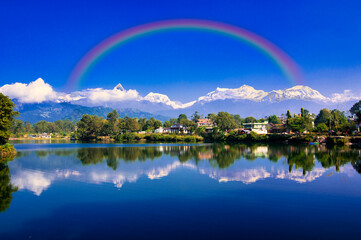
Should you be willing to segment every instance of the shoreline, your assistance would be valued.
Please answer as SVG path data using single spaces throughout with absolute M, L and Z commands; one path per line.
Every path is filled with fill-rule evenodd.
M 114 143 L 135 142 L 166 143 L 184 142 L 191 143 L 269 143 L 301 144 L 313 144 L 342 145 L 356 145 L 361 146 L 361 136 L 328 136 L 321 134 L 290 135 L 284 134 L 266 134 L 262 135 L 252 134 L 234 135 L 230 134 L 217 137 L 210 135 L 206 136 L 192 135 L 166 134 L 153 133 L 149 134 L 137 134 L 126 134 L 118 139 L 110 137 L 100 137 L 93 139 L 72 139 L 68 137 L 64 138 L 10 138 L 11 141 L 35 141 L 48 142 L 55 141 L 53 142 L 61 141 L 72 142 L 76 141 L 85 142 L 101 142 Z

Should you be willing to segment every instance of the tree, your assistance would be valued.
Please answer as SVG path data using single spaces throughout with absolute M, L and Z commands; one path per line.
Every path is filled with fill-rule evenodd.
M 147 119 L 145 118 L 139 118 L 138 121 L 139 129 L 143 131 L 147 129 L 144 129 L 146 124 Z
M 276 115 L 272 115 L 267 118 L 267 119 L 269 123 L 276 124 L 280 124 L 281 122 L 281 121 Z
M 234 119 L 237 126 L 237 127 L 241 127 L 243 122 L 243 119 L 241 118 L 239 114 L 232 114 L 232 116 Z
M 54 122 L 55 126 L 56 125 L 58 129 L 58 131 L 60 131 L 64 133 L 70 133 L 75 131 L 75 124 L 71 121 L 68 119 L 64 120 L 59 120 Z
M 194 122 L 190 120 L 186 119 L 182 119 L 180 123 L 182 125 L 186 128 L 191 132 L 194 132 L 195 131 L 197 127 L 197 123 Z
M 288 128 L 295 132 L 299 133 L 303 133 L 304 131 L 308 131 L 312 129 L 313 116 L 310 114 L 308 110 L 301 108 L 301 114 L 299 115 L 294 114 L 294 116 L 292 117 L 288 117 L 287 122 L 287 124 Z M 289 116 L 290 114 L 288 111 L 287 115 Z
M 104 124 L 104 122 L 102 118 L 95 115 L 93 116 L 86 114 L 84 114 L 81 119 L 77 122 L 77 128 L 78 126 L 77 132 L 79 135 L 81 139 L 94 139 L 98 136 L 99 136 Z
M 8 96 L 6 96 L 1 93 L 0 94 L 0 145 L 7 143 L 11 133 L 10 132 L 10 128 L 12 123 L 15 116 L 18 115 L 18 112 L 12 110 L 15 106 L 15 105 Z
M 349 123 L 346 116 L 345 117 L 345 113 L 340 111 L 340 110 L 335 109 L 331 111 L 332 117 L 332 128 L 337 131 L 343 131 L 347 129 L 349 125 Z
M 360 101 L 356 103 L 351 107 L 350 112 L 352 115 L 357 117 L 357 123 L 360 124 L 361 122 L 361 99 Z
M 124 118 L 125 124 L 125 130 L 132 131 L 130 132 L 135 132 L 139 130 L 139 126 L 138 122 L 136 118 L 132 118 L 126 117 Z
M 164 127 L 169 128 L 172 126 L 171 122 L 168 120 L 166 120 L 163 125 Z
M 198 111 L 194 111 L 196 112 L 192 115 L 192 121 L 196 123 L 198 122 L 198 120 L 202 117 L 200 116 Z
M 32 126 L 31 123 L 30 123 L 27 121 L 25 121 L 24 124 L 24 130 L 26 133 L 30 133 L 34 131 Z
M 154 123 L 153 127 L 154 125 L 154 129 L 157 129 L 163 125 L 161 121 L 159 120 L 155 120 Z
M 219 128 L 220 129 L 224 131 L 230 130 L 236 128 L 237 126 L 237 125 L 234 118 L 227 112 L 219 112 L 215 120 L 216 123 Z
M 39 133 L 48 132 L 48 124 L 50 124 L 46 121 L 42 120 L 34 124 L 34 129 L 36 133 Z
M 287 113 L 287 119 L 293 118 L 292 117 L 290 110 L 288 110 Z
M 142 130 L 147 131 L 152 131 L 162 126 L 163 124 L 160 120 L 156 120 L 156 119 L 152 117 L 153 118 L 148 119 L 143 126 Z
M 244 121 L 246 123 L 253 123 L 257 122 L 257 119 L 251 116 L 250 117 L 246 117 Z
M 325 123 L 327 125 L 329 125 L 332 118 L 332 114 L 330 110 L 326 109 L 322 109 L 316 117 L 315 121 L 314 122 L 317 127 L 318 124 Z
M 325 123 L 321 123 L 317 125 L 317 131 L 322 132 L 327 132 L 329 129 Z
M 356 103 L 351 107 L 350 112 L 353 116 L 355 116 L 361 112 L 361 99 L 360 101 Z
M 184 114 L 180 114 L 177 120 L 177 123 L 180 123 L 182 121 L 180 120 L 187 119 L 188 119 L 186 115 Z
M 25 129 L 24 130 L 24 125 L 23 121 L 17 119 L 13 119 L 10 129 L 10 132 L 13 134 L 17 135 L 23 133 Z
M 107 117 L 106 122 L 103 129 L 104 134 L 109 136 L 114 135 L 118 132 L 118 127 L 117 123 L 119 116 L 118 112 L 115 110 L 111 111 L 113 112 L 108 113 Z
M 169 128 L 173 125 L 177 123 L 177 119 L 173 118 L 172 118 L 169 120 L 165 121 L 163 126 Z

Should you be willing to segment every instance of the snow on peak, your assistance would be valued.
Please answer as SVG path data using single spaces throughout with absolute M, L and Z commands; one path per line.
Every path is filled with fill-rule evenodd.
M 196 101 L 193 101 L 188 103 L 182 104 L 182 103 L 170 100 L 168 96 L 163 94 L 150 92 L 150 93 L 143 98 L 143 100 L 148 101 L 154 103 L 162 103 L 166 105 L 170 106 L 175 109 L 181 108 L 185 108 L 193 105 Z
M 208 102 L 217 100 L 234 99 L 244 99 L 248 100 L 257 101 L 258 102 L 263 100 L 268 94 L 268 93 L 262 90 L 257 90 L 252 87 L 247 85 L 240 86 L 242 87 L 232 89 L 228 88 L 223 88 L 217 87 L 216 90 L 209 93 L 205 96 L 198 98 L 199 103 L 200 102 Z
M 273 101 L 280 101 L 292 99 L 302 100 L 315 101 L 325 101 L 328 99 L 327 98 L 317 91 L 307 86 L 298 85 L 284 90 L 275 90 L 271 91 L 268 95 L 270 100 Z
M 115 86 L 117 87 L 114 87 L 114 91 L 115 90 L 125 91 L 124 87 L 119 83 Z

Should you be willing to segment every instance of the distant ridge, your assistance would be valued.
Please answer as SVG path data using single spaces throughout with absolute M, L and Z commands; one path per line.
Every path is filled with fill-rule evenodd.
M 33 124 L 39 121 L 43 120 L 51 122 L 59 120 L 63 120 L 68 119 L 72 121 L 76 121 L 80 120 L 83 114 L 97 115 L 106 118 L 108 113 L 114 110 L 113 108 L 100 106 L 92 107 L 82 106 L 64 102 L 57 103 L 57 102 L 28 103 L 19 103 L 16 99 L 12 99 L 16 105 L 15 109 L 20 112 L 20 116 L 18 118 L 24 121 L 27 121 Z M 159 120 L 164 121 L 168 119 L 168 117 L 163 116 L 137 110 L 137 109 L 126 108 L 124 109 L 117 109 L 118 113 L 123 118 L 126 116 L 130 117 L 143 118 L 149 118 L 153 117 Z

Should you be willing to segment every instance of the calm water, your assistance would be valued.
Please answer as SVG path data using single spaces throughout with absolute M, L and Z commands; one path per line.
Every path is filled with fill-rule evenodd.
M 15 144 L 19 155 L 6 165 L 0 165 L 0 239 L 274 239 L 360 239 L 361 205 L 361 152 L 357 149 L 330 149 L 320 146 L 256 145 L 232 145 L 132 144 Z

